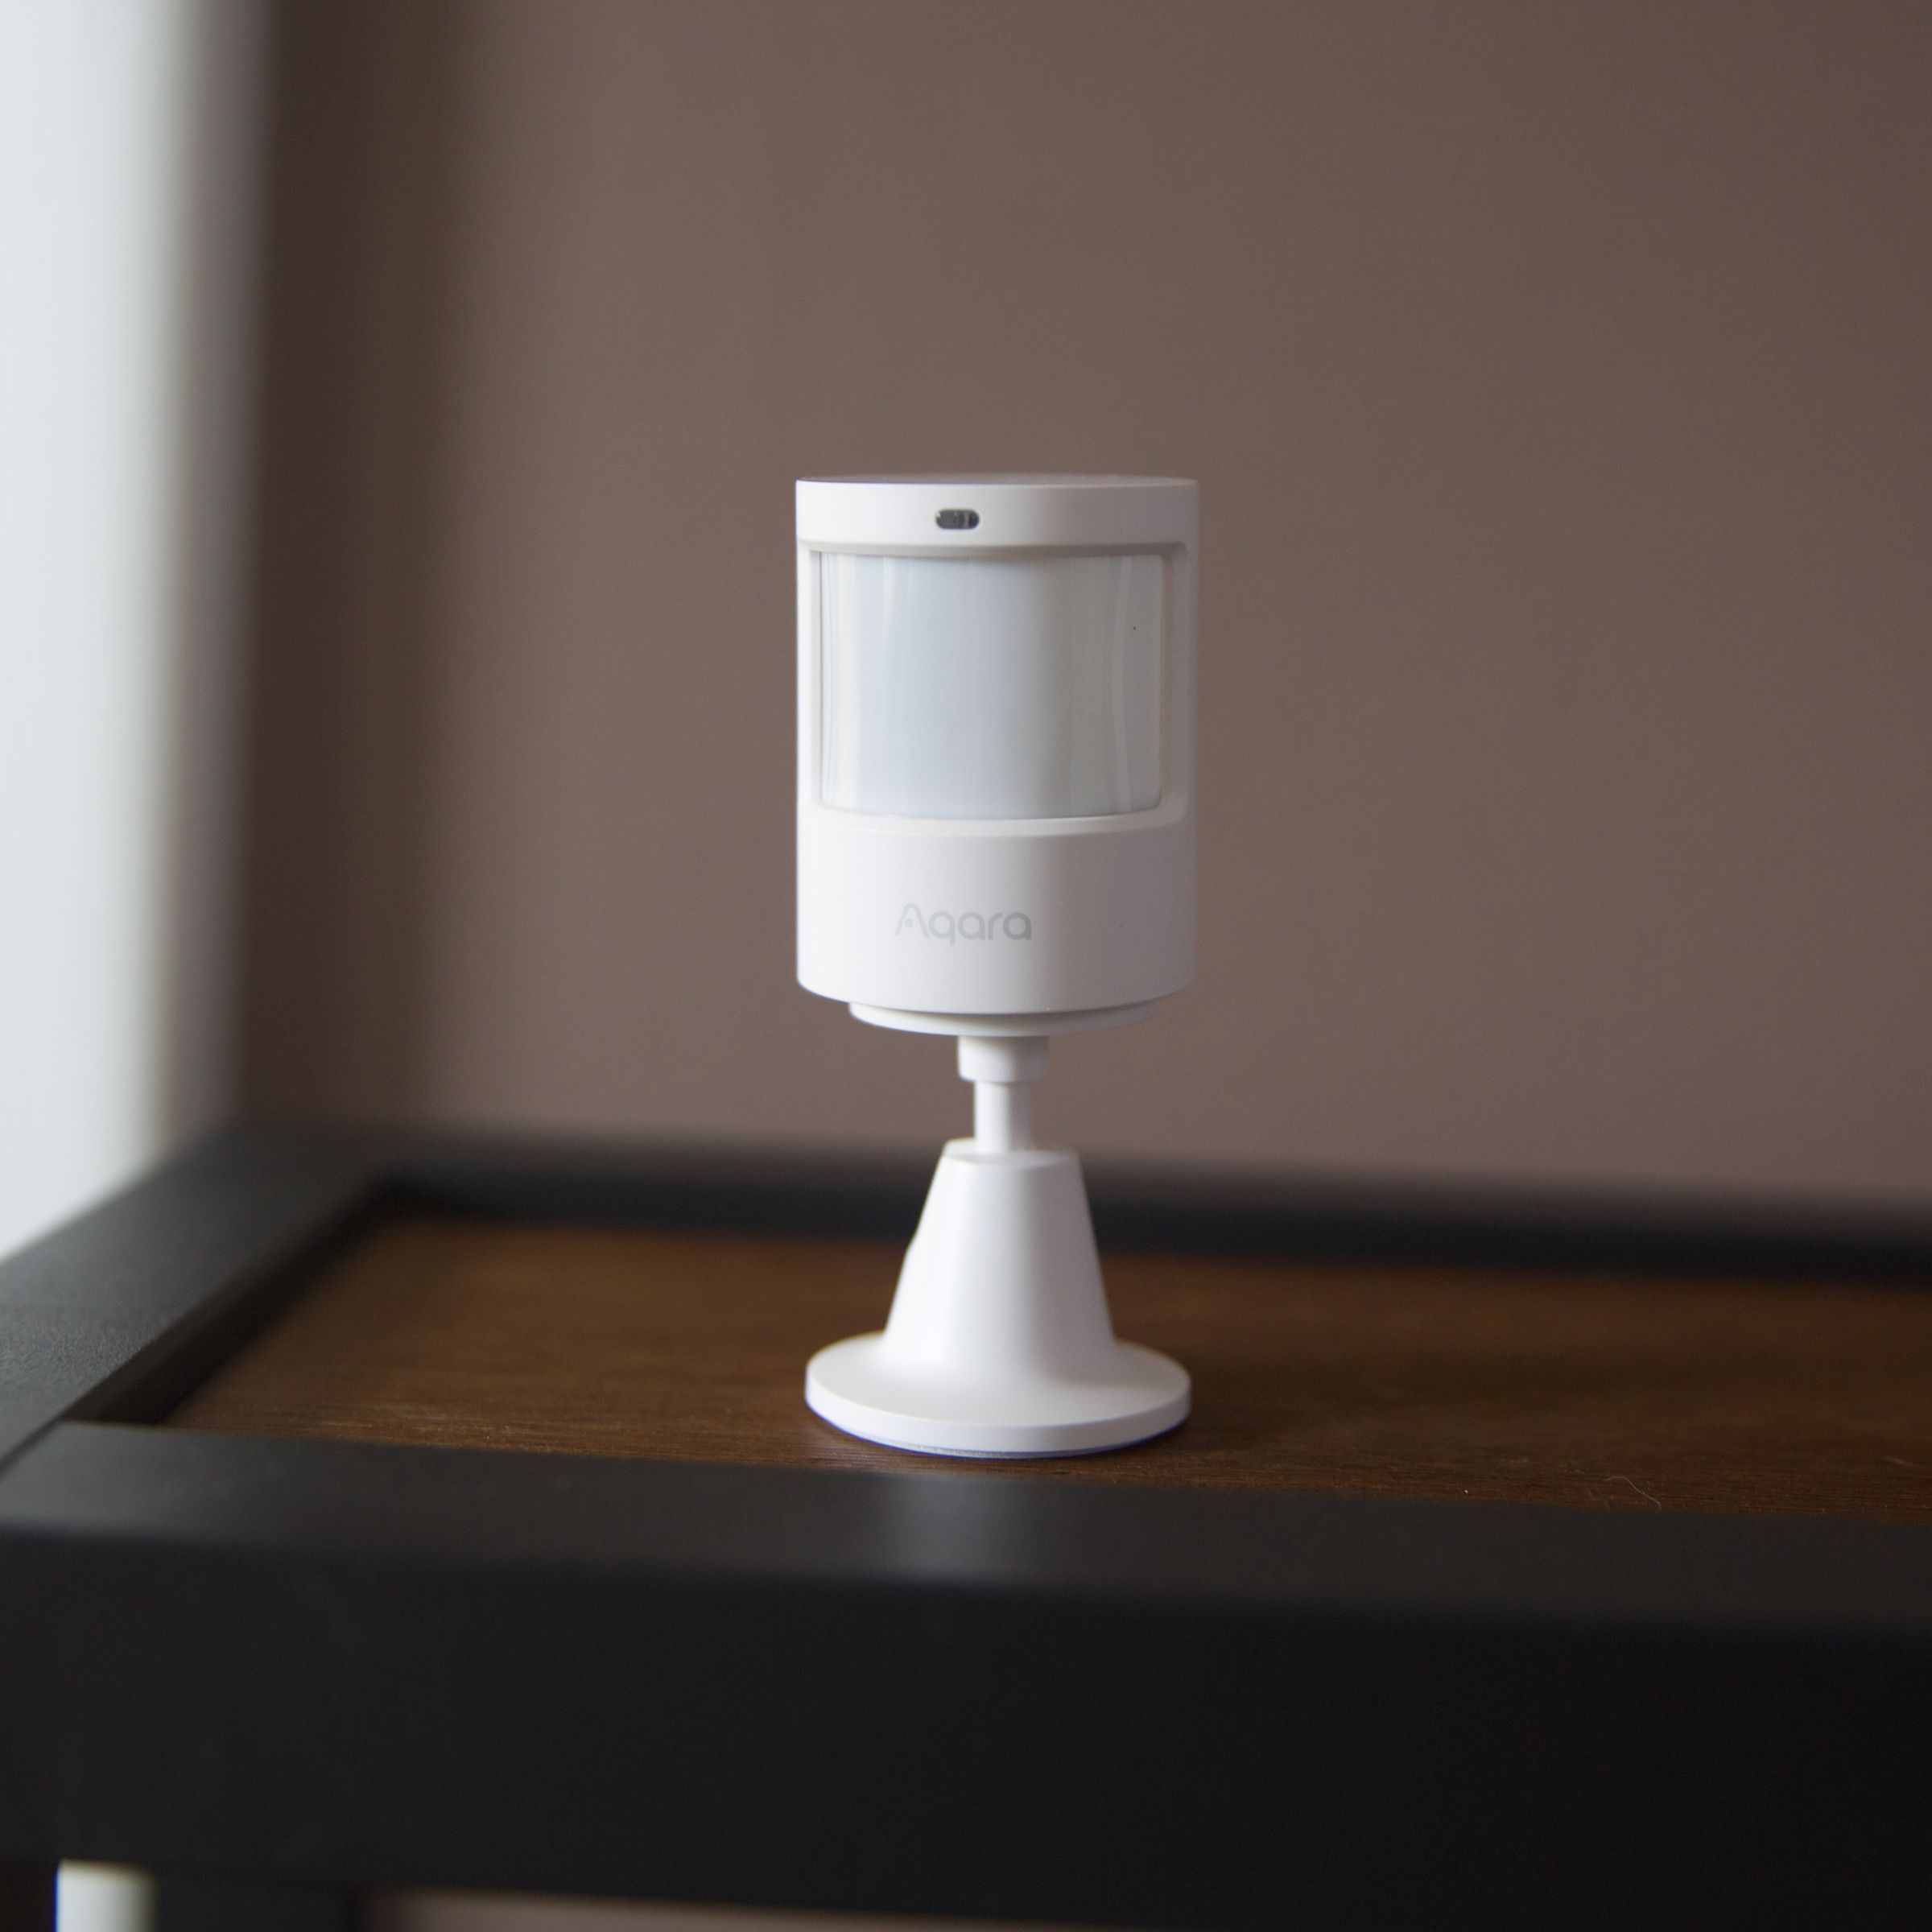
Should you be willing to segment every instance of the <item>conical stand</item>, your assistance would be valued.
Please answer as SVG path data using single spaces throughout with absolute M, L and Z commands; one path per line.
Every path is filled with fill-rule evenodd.
M 1046 1042 L 1039 1039 L 960 1039 L 960 1071 L 976 1084 L 976 1137 L 947 1144 L 905 1261 L 886 1329 L 824 1348 L 807 1364 L 807 1402 L 819 1416 L 848 1434 L 913 1451 L 969 1457 L 1039 1456 L 1091 1452 L 1136 1443 L 1177 1426 L 1189 1413 L 1190 1379 L 1178 1364 L 1154 1351 L 1117 1340 L 1112 1329 L 1080 1162 L 1074 1153 L 1031 1147 L 1026 1084 L 1044 1071 Z

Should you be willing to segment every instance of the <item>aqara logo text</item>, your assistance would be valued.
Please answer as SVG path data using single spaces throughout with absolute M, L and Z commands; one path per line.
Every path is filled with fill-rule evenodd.
M 894 932 L 895 938 L 914 931 L 922 937 L 953 944 L 961 940 L 985 941 L 1001 938 L 1030 942 L 1034 935 L 1030 916 L 1023 912 L 968 912 L 958 914 L 941 909 L 926 914 L 915 904 L 907 903 L 901 913 Z

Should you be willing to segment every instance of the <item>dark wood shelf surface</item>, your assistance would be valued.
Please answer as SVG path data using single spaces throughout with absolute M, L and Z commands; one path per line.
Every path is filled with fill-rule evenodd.
M 972 1467 L 995 1477 L 1665 1510 L 1932 1521 L 1932 1294 L 1908 1285 L 1402 1266 L 1117 1252 L 1106 1263 L 1119 1331 L 1174 1354 L 1195 1377 L 1195 1417 L 1162 1441 L 1104 1456 Z M 412 1212 L 376 1226 L 172 1413 L 173 1426 L 219 1432 L 824 1468 L 910 1469 L 934 1463 L 840 1436 L 803 1408 L 803 1364 L 815 1348 L 883 1320 L 901 1251 L 880 1241 L 522 1224 L 458 1214 Z
M 10 1371 L 0 1377 L 0 1865 L 89 1857 L 250 1887 L 435 1886 L 1224 1931 L 1451 1923 L 1614 1926 L 1924 1924 L 1932 1798 L 1932 1224 L 1807 1209 L 1381 1195 L 1197 1177 L 1096 1174 L 1093 1196 L 1121 1331 L 1174 1352 L 1196 1376 L 1196 1415 L 1170 1439 L 1112 1456 L 1006 1466 L 898 1456 L 824 1429 L 801 1402 L 810 1352 L 882 1318 L 924 1177 L 914 1166 L 256 1125 L 208 1141 L 0 1268 Z

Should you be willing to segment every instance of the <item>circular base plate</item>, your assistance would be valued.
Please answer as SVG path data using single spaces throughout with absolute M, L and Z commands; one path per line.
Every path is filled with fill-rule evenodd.
M 968 1457 L 1034 1457 L 1087 1454 L 1143 1441 L 1178 1426 L 1189 1414 L 1191 1387 L 1187 1373 L 1166 1356 L 1135 1344 L 1117 1342 L 1115 1359 L 1101 1374 L 1074 1379 L 1031 1374 L 993 1386 L 968 1385 L 891 1358 L 881 1333 L 851 1338 L 818 1352 L 807 1366 L 806 1400 L 824 1420 L 854 1436 L 921 1453 Z

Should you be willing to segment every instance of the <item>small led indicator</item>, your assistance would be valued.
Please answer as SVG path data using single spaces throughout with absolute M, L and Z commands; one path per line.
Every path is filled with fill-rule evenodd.
M 941 509 L 937 514 L 935 520 L 939 528 L 950 530 L 970 530 L 976 527 L 980 521 L 978 513 L 973 510 L 963 508 Z

